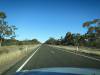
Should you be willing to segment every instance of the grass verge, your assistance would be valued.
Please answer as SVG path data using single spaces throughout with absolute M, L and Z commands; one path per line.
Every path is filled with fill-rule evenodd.
M 0 50 L 0 74 L 4 72 L 4 71 L 8 69 L 20 60 L 31 52 L 33 51 L 31 50 L 35 50 L 33 49 L 37 47 L 40 45 L 33 45 L 35 46 L 31 45 L 23 45 L 21 46 L 9 46 L 1 47 Z

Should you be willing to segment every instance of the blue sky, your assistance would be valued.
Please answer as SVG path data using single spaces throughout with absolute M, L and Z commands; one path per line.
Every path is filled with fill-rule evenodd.
M 79 33 L 84 34 L 86 31 L 87 30 L 83 28 L 82 25 L 85 21 L 89 21 L 98 18 L 100 18 L 100 0 L 0 0 L 0 11 L 4 11 L 6 13 L 7 17 L 6 22 L 7 20 L 9 24 L 14 24 L 19 29 L 16 32 L 17 37 L 16 38 L 20 40 L 29 39 L 37 38 L 38 40 L 42 41 L 42 42 L 47 40 L 49 37 L 60 38 L 62 36 L 64 37 L 65 34 L 70 31 L 70 32 L 75 33 Z

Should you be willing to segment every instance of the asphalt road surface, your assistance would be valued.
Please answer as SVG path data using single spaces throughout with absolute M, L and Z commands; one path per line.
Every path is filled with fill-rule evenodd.
M 77 68 L 75 67 L 82 68 L 95 68 L 100 69 L 100 61 L 99 59 L 97 60 L 90 58 L 92 57 L 88 57 L 86 56 L 85 58 L 85 55 L 81 53 L 81 54 L 69 52 L 69 49 L 68 51 L 63 49 L 55 48 L 51 46 L 45 45 L 41 45 L 40 47 L 33 50 L 33 53 L 32 53 L 16 64 L 8 70 L 3 73 L 2 75 L 11 75 L 15 73 L 16 71 L 29 70 L 41 68 L 45 68 L 58 67 L 72 67 Z

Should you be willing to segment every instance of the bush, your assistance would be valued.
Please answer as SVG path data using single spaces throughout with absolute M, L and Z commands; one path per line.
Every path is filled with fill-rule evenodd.
M 100 48 L 100 39 L 97 39 L 96 42 L 96 48 Z

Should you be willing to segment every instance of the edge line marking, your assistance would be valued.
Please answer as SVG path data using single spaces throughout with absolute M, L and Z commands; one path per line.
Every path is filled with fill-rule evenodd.
M 33 52 L 29 58 L 18 68 L 16 72 L 19 72 L 28 62 L 36 53 L 40 48 L 40 47 L 39 45 L 38 49 L 35 50 L 35 52 Z

